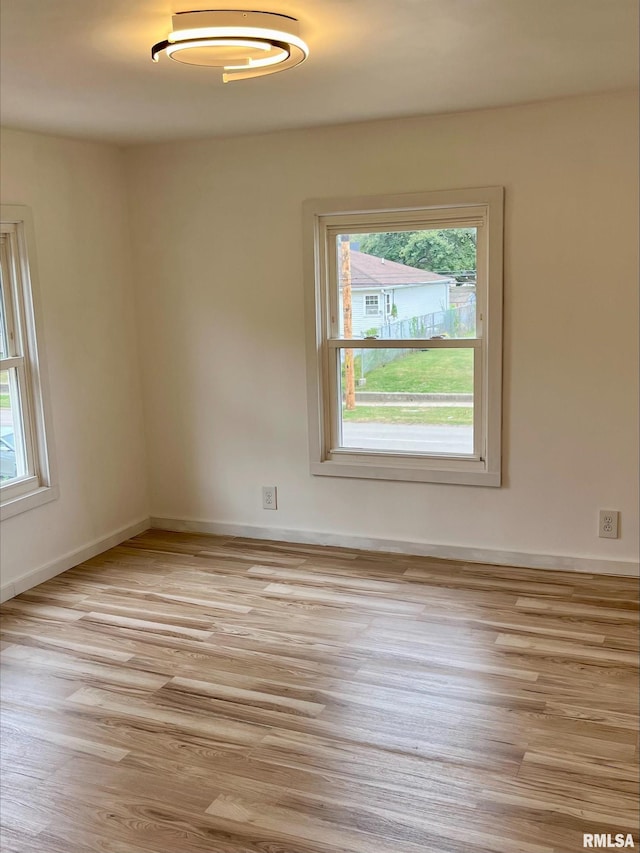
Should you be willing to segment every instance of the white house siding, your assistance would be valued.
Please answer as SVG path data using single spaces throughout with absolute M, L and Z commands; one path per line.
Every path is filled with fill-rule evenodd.
M 442 282 L 432 283 L 420 286 L 397 288 L 394 293 L 394 300 L 397 307 L 397 320 L 402 320 L 437 312 L 445 311 L 449 306 L 449 284 L 446 280 Z
M 383 323 L 404 320 L 446 310 L 449 306 L 449 284 L 447 279 L 439 282 L 407 287 L 385 288 L 354 288 L 352 294 L 352 324 L 354 337 L 363 337 L 365 332 L 375 327 L 379 328 Z M 365 296 L 379 294 L 379 313 L 375 315 L 365 315 Z M 392 302 L 397 308 L 397 317 L 385 316 L 385 292 L 392 293 Z M 340 293 L 340 315 L 342 318 L 342 293 Z
M 374 327 L 379 327 L 384 321 L 384 297 L 380 289 L 373 289 L 369 290 L 357 290 L 352 293 L 352 308 L 353 330 L 354 337 L 359 337 L 364 336 L 364 332 Z M 379 306 L 380 310 L 377 315 L 367 315 L 365 312 L 365 296 L 379 294 Z

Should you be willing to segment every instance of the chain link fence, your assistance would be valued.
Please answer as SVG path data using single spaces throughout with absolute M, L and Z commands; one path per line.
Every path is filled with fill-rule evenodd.
M 476 332 L 476 306 L 474 302 L 469 304 L 454 306 L 446 310 L 431 313 L 383 325 L 377 332 L 377 339 L 409 339 L 447 337 L 456 338 L 474 337 Z M 369 372 L 375 368 L 391 362 L 409 353 L 411 349 L 396 348 L 392 349 L 365 349 L 355 352 L 359 357 L 356 374 L 356 380 L 363 380 Z

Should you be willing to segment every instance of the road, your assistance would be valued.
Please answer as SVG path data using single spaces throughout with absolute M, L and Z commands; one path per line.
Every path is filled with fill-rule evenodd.
M 369 449 L 411 451 L 438 453 L 473 453 L 473 435 L 472 426 L 419 425 L 363 423 L 348 422 L 343 424 L 343 441 L 345 447 L 359 447 Z M 0 424 L 3 432 L 14 430 L 10 409 L 0 409 Z
M 467 426 L 420 425 L 363 423 L 343 422 L 343 446 L 382 450 L 413 451 L 436 453 L 462 453 L 469 454 L 473 452 L 473 427 Z

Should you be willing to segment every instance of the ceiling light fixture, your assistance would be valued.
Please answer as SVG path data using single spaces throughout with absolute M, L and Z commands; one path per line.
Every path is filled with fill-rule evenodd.
M 172 17 L 173 30 L 166 39 L 154 45 L 151 50 L 152 60 L 157 63 L 162 52 L 172 59 L 187 64 L 223 68 L 223 82 L 261 76 L 294 67 L 304 61 L 309 53 L 308 46 L 299 36 L 297 20 L 285 15 L 263 12 L 222 10 L 212 11 L 181 12 Z

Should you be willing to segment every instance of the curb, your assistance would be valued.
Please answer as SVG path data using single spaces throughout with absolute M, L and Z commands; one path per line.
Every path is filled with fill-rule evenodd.
M 367 402 L 387 403 L 398 402 L 464 402 L 473 403 L 473 394 L 469 393 L 420 393 L 386 392 L 376 392 L 356 391 L 355 396 L 356 402 L 366 403 Z

